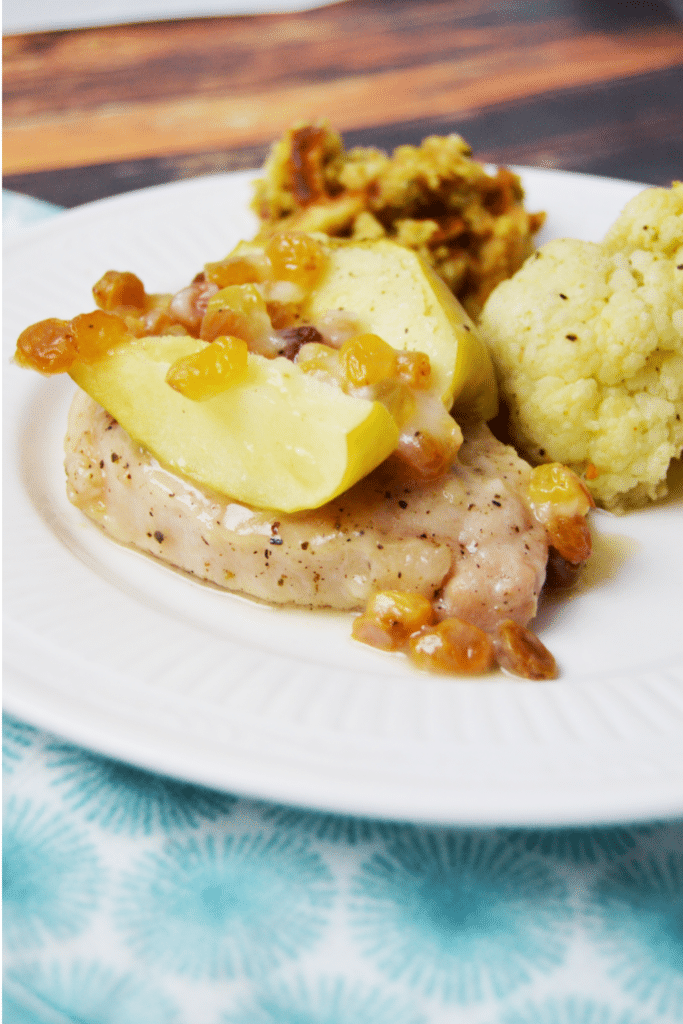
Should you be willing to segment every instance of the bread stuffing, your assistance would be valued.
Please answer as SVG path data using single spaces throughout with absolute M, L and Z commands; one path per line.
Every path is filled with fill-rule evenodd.
M 387 237 L 417 251 L 435 269 L 475 320 L 493 287 L 516 271 L 534 248 L 533 238 L 545 220 L 544 213 L 528 213 L 523 203 L 524 194 L 520 178 L 504 166 L 491 173 L 475 159 L 467 142 L 457 134 L 427 137 L 419 146 L 401 145 L 390 154 L 373 147 L 345 148 L 341 136 L 324 123 L 296 125 L 274 144 L 256 186 L 253 207 L 261 221 L 261 234 L 284 230 L 318 232 L 361 240 Z

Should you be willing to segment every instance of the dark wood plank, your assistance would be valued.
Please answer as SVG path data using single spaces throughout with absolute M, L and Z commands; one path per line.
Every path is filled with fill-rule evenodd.
M 391 123 L 467 120 L 473 113 L 510 104 L 529 103 L 572 86 L 591 86 L 668 71 L 683 66 L 683 30 L 666 6 L 603 3 L 600 16 L 577 0 L 513 0 L 502 7 L 493 0 L 421 3 L 416 0 L 349 0 L 340 4 L 301 14 L 172 23 L 6 39 L 4 165 L 7 174 L 106 164 L 261 148 L 297 119 L 326 116 L 343 131 L 360 131 Z M 614 16 L 607 26 L 605 9 Z
M 347 145 L 375 145 L 388 150 L 403 143 L 418 144 L 426 134 L 458 132 L 470 142 L 479 160 L 574 170 L 667 186 L 674 177 L 683 178 L 683 66 L 650 75 L 609 83 L 597 90 L 581 88 L 562 90 L 533 99 L 469 110 L 463 116 L 397 121 L 343 133 Z M 67 207 L 135 189 L 197 176 L 261 166 L 267 150 L 266 146 L 229 148 L 197 154 L 168 156 L 6 176 L 5 186 Z
M 666 4 L 653 2 L 646 5 L 603 0 L 598 5 L 565 0 L 508 0 L 504 6 L 488 0 L 432 0 L 428 4 L 409 0 L 394 0 L 390 3 L 349 0 L 344 3 L 298 14 L 251 18 L 230 18 L 119 26 L 110 28 L 9 37 L 4 40 L 4 100 L 7 115 L 94 108 L 100 104 L 217 95 L 227 89 L 281 87 L 297 82 L 339 78 L 345 75 L 413 67 L 459 57 L 487 57 L 490 75 L 495 75 L 497 62 L 519 48 L 531 51 L 539 44 L 593 36 L 618 37 L 665 29 L 680 36 L 680 26 Z

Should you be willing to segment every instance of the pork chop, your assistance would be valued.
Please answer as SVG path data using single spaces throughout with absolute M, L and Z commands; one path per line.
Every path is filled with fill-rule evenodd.
M 388 589 L 418 592 L 433 601 L 438 618 L 457 617 L 490 631 L 507 618 L 525 626 L 534 615 L 545 577 L 548 549 L 546 530 L 532 513 L 525 495 L 531 469 L 511 448 L 496 440 L 484 423 L 465 432 L 463 444 L 451 469 L 434 482 L 412 480 L 405 466 L 392 457 L 350 490 L 317 510 L 291 514 L 255 509 L 202 489 L 159 464 L 149 452 L 135 443 L 112 417 L 80 390 L 70 410 L 65 463 L 69 499 L 112 537 L 226 589 L 274 604 L 361 611 L 374 591 Z

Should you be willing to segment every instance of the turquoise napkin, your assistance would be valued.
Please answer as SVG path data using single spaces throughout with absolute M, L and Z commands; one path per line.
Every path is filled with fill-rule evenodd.
M 434 828 L 337 816 L 260 802 L 152 774 L 69 743 L 6 715 L 3 719 L 4 816 L 4 1024 L 660 1024 L 683 1021 L 683 822 L 543 830 Z M 58 211 L 47 204 L 4 193 L 3 220 L 6 232 Z

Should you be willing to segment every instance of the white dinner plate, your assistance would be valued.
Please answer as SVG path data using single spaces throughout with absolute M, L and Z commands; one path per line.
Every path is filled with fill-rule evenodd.
M 152 292 L 176 290 L 207 261 L 219 258 L 256 227 L 248 208 L 252 174 L 242 173 L 173 184 L 94 203 L 27 230 L 7 244 L 5 256 L 5 703 L 10 712 L 90 748 L 174 776 L 261 798 L 355 815 L 458 824 L 563 824 L 633 820 L 683 814 L 683 487 L 675 481 L 670 499 L 627 517 L 594 514 L 595 554 L 575 592 L 544 604 L 536 626 L 562 668 L 559 680 L 540 684 L 497 675 L 481 680 L 436 677 L 413 670 L 401 656 L 381 653 L 350 640 L 351 616 L 274 609 L 213 589 L 109 540 L 66 501 L 62 463 L 62 441 L 73 384 L 66 378 L 45 379 L 8 363 L 16 336 L 25 325 L 48 316 L 67 317 L 93 307 L 90 287 L 107 268 L 133 270 Z M 552 171 L 522 170 L 529 208 L 550 213 L 540 241 L 563 234 L 597 240 L 640 185 Z

